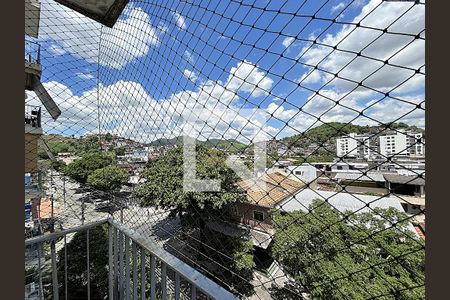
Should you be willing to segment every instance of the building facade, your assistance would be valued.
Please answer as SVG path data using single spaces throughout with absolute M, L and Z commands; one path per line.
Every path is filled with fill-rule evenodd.
M 425 141 L 422 133 L 416 133 L 400 131 L 395 133 L 386 135 L 380 136 L 379 140 L 380 148 L 380 154 L 385 157 L 390 156 L 412 156 L 421 157 L 425 155 Z
M 349 133 L 351 134 L 336 139 L 336 144 L 337 156 L 340 157 L 364 158 L 368 158 L 371 154 L 370 146 L 370 137 L 365 135 L 358 135 L 355 133 Z

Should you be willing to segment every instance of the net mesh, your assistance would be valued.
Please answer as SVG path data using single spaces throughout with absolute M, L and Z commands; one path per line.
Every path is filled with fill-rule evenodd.
M 25 112 L 25 207 L 26 223 L 25 238 L 76 226 L 110 216 L 143 236 L 155 240 L 167 250 L 241 298 L 258 299 L 420 299 L 424 298 L 425 166 L 425 46 L 424 1 L 196 1 L 130 1 L 112 28 L 106 27 L 54 1 L 42 0 L 40 10 L 38 39 L 26 35 L 25 64 L 35 72 L 41 68 L 40 82 L 62 113 L 55 121 L 43 104 L 42 95 L 32 87 L 26 87 Z M 196 178 L 220 180 L 220 190 L 185 190 L 183 174 L 193 167 Z M 238 160 L 252 172 L 250 178 L 239 177 L 230 165 Z M 183 158 L 188 143 L 195 143 L 195 164 L 186 164 Z M 262 160 L 266 166 L 253 174 L 253 164 Z M 266 150 L 263 156 L 257 156 L 258 149 Z

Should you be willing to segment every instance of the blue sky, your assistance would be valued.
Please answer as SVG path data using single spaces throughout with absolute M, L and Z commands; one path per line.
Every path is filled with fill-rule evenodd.
M 369 28 L 383 29 L 387 27 L 390 32 L 425 36 L 424 27 L 424 5 L 375 1 L 292 1 L 197 1 L 187 2 L 131 1 L 113 29 L 104 27 L 50 0 L 43 0 L 39 41 L 42 48 L 43 82 L 64 112 L 58 121 L 46 120 L 44 127 L 47 132 L 79 135 L 97 131 L 99 119 L 101 129 L 147 142 L 160 137 L 172 137 L 182 133 L 183 118 L 195 116 L 197 121 L 207 122 L 208 126 L 197 127 L 195 132 L 202 137 L 242 138 L 248 132 L 263 130 L 270 136 L 280 137 L 294 134 L 329 121 L 353 122 L 360 124 L 374 124 L 373 120 L 386 122 L 398 119 L 410 124 L 424 127 L 424 109 L 413 109 L 419 105 L 424 106 L 424 39 L 415 39 L 406 35 L 386 34 Z M 247 121 L 249 111 L 266 119 L 266 123 Z M 330 22 L 335 18 L 339 22 L 360 22 L 363 28 Z M 356 58 L 351 52 L 359 51 L 365 56 Z M 338 71 L 341 79 L 330 76 Z M 363 87 L 358 87 L 354 82 L 363 81 Z M 27 101 L 36 102 L 32 94 Z M 390 66 L 381 63 L 388 58 Z M 305 65 L 318 66 L 317 71 Z M 246 139 L 252 139 L 253 135 L 249 132 Z

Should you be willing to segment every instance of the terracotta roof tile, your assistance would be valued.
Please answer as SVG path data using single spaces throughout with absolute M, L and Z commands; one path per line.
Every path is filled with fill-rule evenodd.
M 304 186 L 304 183 L 300 181 L 291 179 L 286 176 L 288 175 L 278 171 L 271 173 L 262 175 L 262 176 L 238 182 L 238 185 L 247 192 L 247 200 L 251 203 L 266 207 L 273 207 L 278 203 L 292 195 Z

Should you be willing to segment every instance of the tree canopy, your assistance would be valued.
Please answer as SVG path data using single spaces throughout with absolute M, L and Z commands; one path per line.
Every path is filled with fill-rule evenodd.
M 309 212 L 297 211 L 285 214 L 276 211 L 273 216 L 276 230 L 273 248 L 274 257 L 280 262 L 286 272 L 294 278 L 300 290 L 309 294 L 314 299 L 364 299 L 380 296 L 384 299 L 424 299 L 424 242 L 417 237 L 407 227 L 406 215 L 393 208 L 385 209 L 376 208 L 371 212 L 364 212 L 351 215 L 346 219 L 326 202 L 315 200 L 309 207 Z M 290 296 L 285 294 L 282 298 L 286 299 Z
M 105 299 L 108 294 L 108 239 L 107 230 L 102 226 L 98 226 L 89 230 L 90 279 L 91 299 Z M 80 231 L 75 233 L 71 241 L 67 245 L 67 279 L 69 295 L 70 299 L 87 299 L 87 262 L 86 258 L 87 250 L 87 231 Z M 65 271 L 64 248 L 58 252 L 59 261 L 57 262 L 58 280 L 61 286 L 59 291 L 64 294 Z M 64 295 L 60 295 L 60 298 L 64 298 Z
M 226 158 L 225 153 L 207 148 L 203 146 L 197 146 L 197 177 L 203 179 L 219 179 L 221 182 L 221 191 L 215 192 L 189 192 L 183 190 L 183 149 L 180 147 L 172 149 L 164 155 L 150 161 L 143 172 L 143 176 L 147 181 L 135 189 L 135 195 L 140 201 L 142 206 L 152 206 L 169 209 L 173 209 L 180 215 L 182 223 L 186 225 L 198 225 L 198 222 L 204 223 L 216 213 L 223 214 L 223 211 L 218 211 L 227 204 L 244 200 L 244 196 L 235 183 L 237 182 L 238 178 L 234 171 L 225 164 Z
M 220 179 L 222 191 L 214 192 L 189 192 L 183 190 L 183 151 L 181 147 L 173 149 L 164 155 L 150 161 L 143 173 L 147 181 L 136 188 L 135 194 L 143 206 L 152 206 L 173 210 L 180 218 L 183 232 L 189 231 L 189 236 L 185 241 L 190 245 L 187 249 L 196 249 L 195 255 L 199 261 L 206 260 L 206 268 L 209 261 L 216 261 L 228 267 L 220 269 L 215 275 L 241 292 L 247 294 L 253 291 L 252 287 L 248 283 L 252 275 L 252 270 L 254 266 L 253 257 L 253 245 L 251 241 L 229 237 L 213 230 L 206 226 L 207 223 L 227 218 L 228 206 L 236 202 L 245 200 L 245 195 L 237 186 L 238 176 L 225 164 L 226 158 L 225 153 L 198 144 L 196 153 L 197 169 L 197 177 L 204 179 Z M 241 278 L 248 278 L 247 282 Z M 212 273 L 216 272 L 213 268 Z
M 103 168 L 109 165 L 113 162 L 113 156 L 106 154 L 98 152 L 90 152 L 84 155 L 83 155 L 81 159 L 75 161 L 63 169 L 64 173 L 80 183 L 84 184 L 87 182 L 88 176 L 94 172 L 95 170 Z
M 120 189 L 123 184 L 127 183 L 129 176 L 128 172 L 124 170 L 114 166 L 109 165 L 103 168 L 98 169 L 89 174 L 87 178 L 87 184 L 91 186 L 96 189 L 106 191 L 116 191 Z

